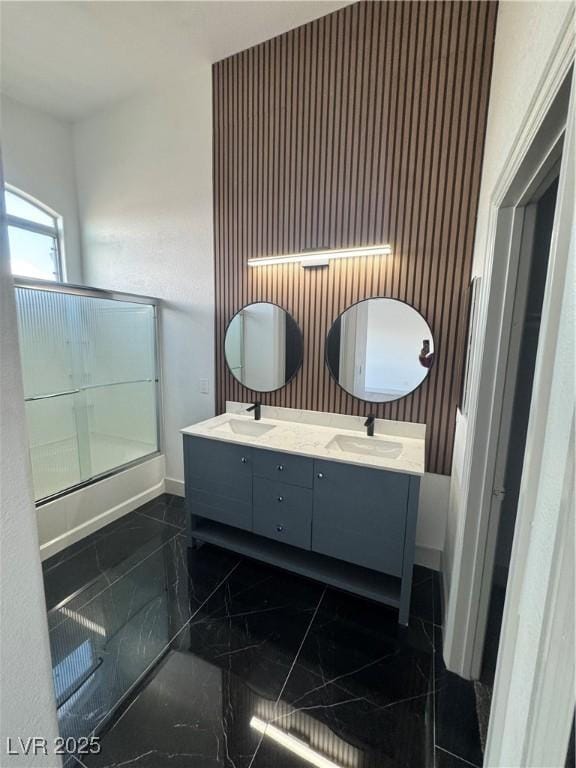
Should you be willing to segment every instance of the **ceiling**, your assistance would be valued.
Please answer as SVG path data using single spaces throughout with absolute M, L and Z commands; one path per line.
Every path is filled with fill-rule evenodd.
M 1 87 L 3 92 L 24 103 L 68 120 L 77 120 L 153 85 L 184 75 L 203 63 L 216 61 L 349 4 L 345 1 L 322 0 L 318 1 L 238 2 L 138 1 L 111 1 L 89 0 L 67 2 L 5 0 L 0 3 Z

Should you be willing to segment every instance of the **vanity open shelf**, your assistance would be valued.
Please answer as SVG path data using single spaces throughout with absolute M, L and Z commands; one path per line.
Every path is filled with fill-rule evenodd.
M 228 526 L 204 519 L 198 519 L 192 536 L 199 541 L 209 543 L 325 583 L 329 585 L 396 608 L 400 608 L 401 586 L 401 579 L 389 576 L 316 553 L 312 553 Z
M 251 421 L 248 417 L 225 415 L 184 430 L 185 481 L 190 545 L 213 544 L 397 608 L 402 625 L 408 622 L 420 477 L 420 472 L 404 470 L 417 465 L 420 448 L 414 430 L 410 437 L 395 434 L 366 438 L 352 429 L 342 438 L 343 431 L 307 423 L 298 424 L 280 420 Z M 263 425 L 270 429 L 255 431 L 226 429 L 227 422 Z M 289 439 L 300 452 L 286 450 Z M 362 443 L 363 452 L 352 451 L 357 441 Z M 373 444 L 373 453 L 363 453 Z

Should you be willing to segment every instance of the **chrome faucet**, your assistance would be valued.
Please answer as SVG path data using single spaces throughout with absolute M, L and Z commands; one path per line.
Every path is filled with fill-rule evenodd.
M 255 420 L 260 420 L 261 418 L 261 404 L 259 401 L 255 401 L 251 406 L 247 408 L 247 412 L 251 412 L 254 411 L 254 416 Z
M 374 436 L 375 417 L 373 414 L 369 414 L 366 419 L 364 425 L 367 429 L 367 436 Z

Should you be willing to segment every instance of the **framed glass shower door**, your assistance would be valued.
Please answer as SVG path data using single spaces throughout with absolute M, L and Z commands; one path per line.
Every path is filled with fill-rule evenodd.
M 23 374 L 32 468 L 36 501 L 43 500 L 136 462 L 159 451 L 159 386 L 157 332 L 158 302 L 153 299 L 56 284 L 46 284 L 30 281 L 18 281 L 16 290 Z

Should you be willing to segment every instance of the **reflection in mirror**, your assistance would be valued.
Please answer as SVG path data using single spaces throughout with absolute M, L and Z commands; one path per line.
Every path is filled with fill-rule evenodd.
M 231 373 L 244 386 L 257 392 L 267 392 L 277 390 L 289 382 L 298 370 L 302 362 L 303 352 L 303 343 L 301 331 L 292 316 L 279 306 L 266 302 L 256 302 L 243 307 L 232 319 L 227 328 L 224 345 L 226 362 Z
M 424 381 L 434 361 L 434 343 L 430 328 L 421 314 L 411 306 L 401 301 L 387 298 L 372 298 L 358 302 L 347 309 L 336 319 L 329 332 L 326 343 L 326 361 L 331 374 L 340 386 L 350 394 L 362 400 L 373 402 L 387 402 L 402 398 L 414 390 Z

